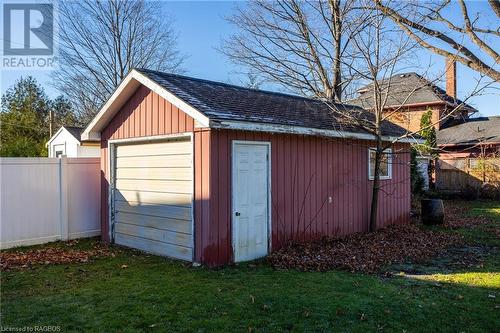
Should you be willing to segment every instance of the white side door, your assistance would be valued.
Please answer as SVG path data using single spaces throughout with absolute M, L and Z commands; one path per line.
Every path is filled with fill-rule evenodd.
M 250 143 L 238 141 L 233 143 L 233 157 L 232 174 L 233 178 L 232 193 L 233 200 L 232 225 L 233 247 L 234 259 L 236 262 L 241 261 L 247 261 L 268 255 L 269 214 L 269 143 Z

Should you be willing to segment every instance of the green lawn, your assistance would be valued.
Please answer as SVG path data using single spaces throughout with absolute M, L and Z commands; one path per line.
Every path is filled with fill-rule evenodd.
M 465 228 L 457 231 L 460 233 L 473 243 L 477 243 L 482 245 L 486 245 L 500 247 L 500 238 L 494 235 L 495 230 L 497 230 L 496 235 L 500 235 L 499 231 L 500 229 L 500 203 L 491 201 L 475 201 L 471 202 L 461 202 L 466 208 L 467 206 L 468 215 L 472 217 L 486 217 L 492 221 L 485 225 L 480 225 L 474 228 Z M 496 259 L 500 261 L 500 258 Z
M 499 203 L 497 207 L 492 205 L 494 204 L 490 203 L 479 202 L 479 203 L 474 205 L 476 206 L 471 208 L 471 213 L 469 213 L 473 216 L 478 216 L 483 215 L 495 220 L 496 222 L 500 222 L 500 205 Z
M 356 274 L 338 271 L 323 273 L 306 273 L 294 271 L 276 271 L 262 263 L 243 265 L 216 270 L 187 267 L 182 263 L 127 250 L 118 250 L 116 256 L 99 259 L 87 263 L 45 266 L 32 269 L 1 272 L 1 325 L 13 327 L 52 325 L 60 326 L 62 331 L 110 331 L 131 332 L 140 330 L 149 331 L 212 332 L 275 332 L 279 331 L 310 332 L 373 332 L 377 331 L 396 332 L 498 332 L 500 325 L 500 267 L 497 250 L 492 252 L 482 266 L 414 277 L 402 274 L 392 277 Z M 472 207 L 471 214 L 489 214 L 500 221 L 500 204 L 481 204 Z M 90 246 L 90 241 L 81 241 L 79 247 Z M 474 231 L 468 230 L 468 237 L 473 237 Z

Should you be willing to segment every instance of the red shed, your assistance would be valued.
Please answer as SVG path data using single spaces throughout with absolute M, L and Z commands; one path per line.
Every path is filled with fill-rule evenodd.
M 343 235 L 368 230 L 371 191 L 370 150 L 374 143 L 372 136 L 354 127 L 340 126 L 327 106 L 322 101 L 147 70 L 137 69 L 127 76 L 83 133 L 83 139 L 101 140 L 102 216 L 102 235 L 105 240 L 154 253 L 213 266 L 258 258 L 278 249 L 290 240 L 312 240 L 327 236 Z M 410 141 L 393 144 L 383 168 L 381 197 L 379 201 L 379 227 L 394 223 L 408 223 L 410 210 Z M 391 140 L 404 133 L 400 127 L 388 122 L 383 125 L 384 140 Z

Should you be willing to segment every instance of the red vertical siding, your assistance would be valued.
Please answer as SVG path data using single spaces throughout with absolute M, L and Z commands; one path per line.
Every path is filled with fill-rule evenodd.
M 213 265 L 227 264 L 232 255 L 232 247 L 230 239 L 231 229 L 230 186 L 231 180 L 231 145 L 233 140 L 259 140 L 271 142 L 271 170 L 272 250 L 276 250 L 292 239 L 299 241 L 359 232 L 368 230 L 371 190 L 371 183 L 368 179 L 368 150 L 370 142 L 362 140 L 346 140 L 292 135 L 259 133 L 223 130 L 212 130 L 210 136 L 210 198 L 210 211 L 203 214 L 210 225 L 210 238 L 202 241 L 208 249 L 204 250 L 203 262 Z M 378 226 L 382 227 L 392 223 L 404 223 L 409 221 L 410 201 L 409 144 L 396 144 L 393 148 L 394 153 L 391 180 L 383 180 L 380 195 L 379 218 Z M 211 249 L 216 246 L 217 251 Z
M 218 250 L 217 243 L 213 242 L 213 231 L 217 224 L 217 220 L 212 217 L 212 208 L 211 192 L 212 194 L 211 184 L 214 182 L 210 173 L 214 170 L 211 165 L 210 152 L 211 154 L 211 132 L 208 130 L 196 130 L 194 134 L 195 153 L 194 157 L 195 171 L 195 231 L 195 260 L 210 265 L 214 265 L 211 260 L 218 257 Z
M 199 186 L 203 180 L 207 181 L 209 179 L 207 177 L 203 177 L 202 172 L 202 145 L 201 145 L 203 137 L 202 136 L 202 132 L 196 132 L 194 136 L 195 137 L 194 148 L 194 157 L 195 161 L 194 180 L 196 185 L 194 190 L 195 192 L 194 194 L 196 198 L 202 198 L 202 186 Z M 202 215 L 197 213 L 202 211 L 203 204 L 201 200 L 196 200 L 194 209 L 195 215 L 195 225 L 194 223 L 195 230 L 194 234 L 195 240 L 195 247 L 194 252 L 196 261 L 202 262 L 202 250 L 200 246 L 196 246 L 199 244 L 202 244 Z

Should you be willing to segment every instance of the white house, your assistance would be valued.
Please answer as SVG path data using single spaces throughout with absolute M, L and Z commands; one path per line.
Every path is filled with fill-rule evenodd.
M 100 157 L 100 142 L 96 141 L 81 141 L 81 134 L 84 129 L 79 127 L 62 126 L 49 140 L 46 145 L 48 149 L 48 157 L 60 157 L 64 155 L 68 157 Z

